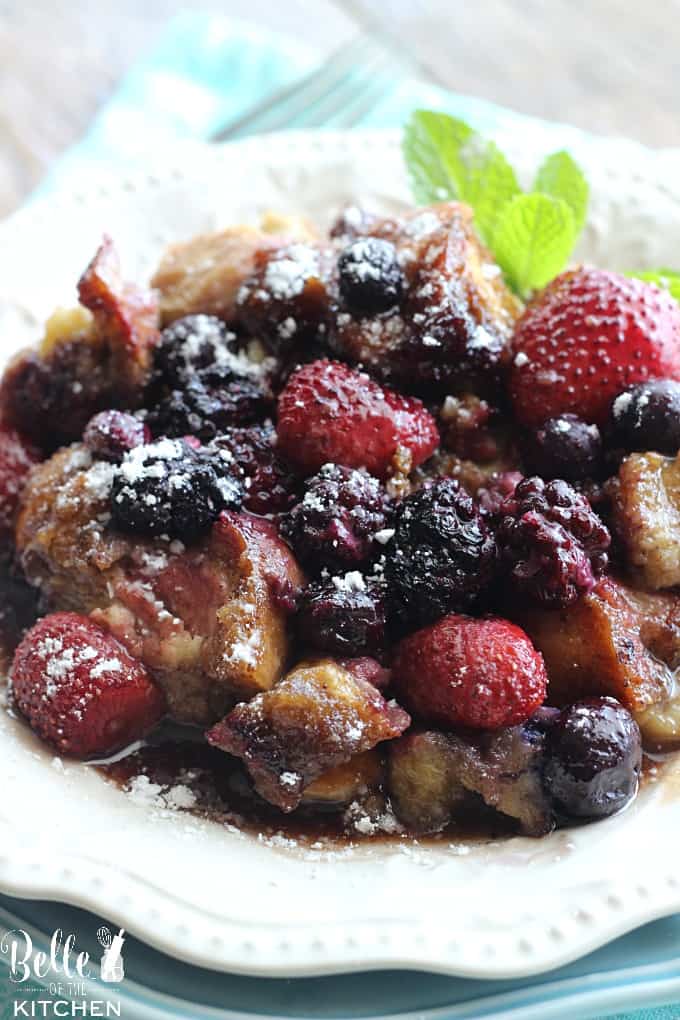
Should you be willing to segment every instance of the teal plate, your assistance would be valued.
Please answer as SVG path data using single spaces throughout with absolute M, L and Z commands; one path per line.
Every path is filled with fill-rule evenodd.
M 130 936 L 124 944 L 125 978 L 116 986 L 91 983 L 90 995 L 116 1002 L 123 1020 L 156 1020 L 172 1018 L 243 1020 L 247 1018 L 296 1018 L 300 1020 L 452 1020 L 578 1020 L 680 1000 L 680 915 L 649 924 L 569 966 L 528 981 L 476 981 L 415 972 L 384 971 L 331 977 L 287 980 L 251 978 L 221 974 L 183 964 L 155 951 Z M 96 962 L 103 952 L 95 937 L 103 920 L 81 910 L 54 903 L 0 897 L 0 934 L 18 928 L 29 932 L 36 950 L 46 951 L 54 929 L 76 934 L 76 948 L 87 950 Z M 6 956 L 0 952 L 0 1017 L 13 1016 L 12 1001 L 21 995 L 17 987 L 10 982 Z M 680 1018 L 679 1006 L 663 1016 Z

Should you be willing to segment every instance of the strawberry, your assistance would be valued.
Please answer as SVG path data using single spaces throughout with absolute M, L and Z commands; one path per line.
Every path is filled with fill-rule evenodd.
M 515 725 L 527 719 L 546 699 L 547 675 L 542 655 L 535 649 L 526 633 L 507 620 L 496 618 L 477 619 L 462 615 L 451 614 L 405 638 L 398 646 L 393 675 L 397 694 L 410 711 L 424 720 L 447 728 L 460 726 L 492 730 Z
M 24 441 L 15 430 L 0 425 L 0 545 L 4 546 L 10 543 L 13 536 L 14 522 L 23 485 L 30 470 L 39 460 L 37 452 Z
M 381 386 L 368 376 L 341 363 L 324 359 L 303 366 L 292 375 L 279 397 L 277 434 L 280 451 L 300 470 L 311 474 L 330 461 L 351 468 L 363 468 L 383 479 L 396 467 L 395 460 L 403 462 L 407 471 L 423 462 L 433 453 L 440 441 L 435 421 L 418 399 L 404 396 Z
M 630 385 L 652 378 L 680 379 L 680 305 L 664 291 L 652 284 L 591 267 L 582 267 L 561 274 L 528 306 L 516 329 L 513 343 L 514 357 L 510 379 L 510 390 L 516 416 L 523 425 L 535 426 L 564 413 L 575 413 L 588 422 L 604 425 L 613 399 Z
M 16 651 L 11 674 L 15 702 L 37 734 L 61 753 L 81 758 L 89 758 L 109 754 L 140 738 L 157 723 L 165 712 L 164 697 L 151 680 L 144 666 L 132 657 L 117 640 L 88 617 L 62 611 L 43 618 L 26 635 Z

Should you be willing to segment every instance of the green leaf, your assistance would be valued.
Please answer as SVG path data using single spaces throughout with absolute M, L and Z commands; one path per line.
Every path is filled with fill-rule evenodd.
M 529 292 L 545 285 L 562 269 L 572 251 L 577 233 L 572 209 L 565 200 L 537 193 L 529 195 L 517 195 L 502 209 L 494 239 L 494 251 L 498 262 L 512 287 L 522 296 L 527 296 Z
M 680 271 L 673 270 L 666 268 L 646 271 L 637 271 L 629 273 L 629 276 L 649 282 L 655 283 L 660 287 L 669 291 L 672 297 L 680 302 Z
M 451 199 L 467 202 L 473 209 L 478 230 L 487 243 L 491 243 L 499 213 L 504 204 L 520 192 L 515 172 L 495 143 L 485 139 L 462 121 L 445 114 L 428 111 L 416 111 L 406 126 L 403 145 L 404 154 L 416 201 L 427 203 Z
M 562 150 L 549 155 L 538 170 L 532 190 L 564 201 L 570 206 L 574 217 L 576 233 L 580 233 L 585 221 L 588 204 L 589 188 L 584 174 L 568 152 Z
M 417 202 L 425 204 L 447 200 L 461 200 L 465 173 L 459 157 L 460 146 L 473 134 L 472 129 L 463 122 L 444 114 L 431 111 L 418 110 L 413 113 L 405 128 L 402 146 L 414 196 Z
M 500 213 L 507 202 L 521 193 L 514 170 L 505 157 L 495 144 L 474 133 L 461 147 L 460 154 L 465 170 L 463 198 L 472 208 L 474 212 L 476 225 L 483 240 L 488 244 L 492 244 Z

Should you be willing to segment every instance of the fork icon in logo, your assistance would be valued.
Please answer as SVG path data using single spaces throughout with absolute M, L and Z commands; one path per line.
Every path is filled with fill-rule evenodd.
M 124 964 L 121 950 L 124 940 L 124 929 L 120 928 L 119 934 L 113 937 L 108 927 L 102 925 L 97 932 L 97 939 L 104 949 L 100 964 L 100 976 L 102 981 L 108 983 L 114 983 L 122 981 L 124 977 Z

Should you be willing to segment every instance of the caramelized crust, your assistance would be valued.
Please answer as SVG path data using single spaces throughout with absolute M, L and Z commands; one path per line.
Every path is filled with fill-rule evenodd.
M 668 588 L 680 584 L 680 455 L 674 459 L 654 452 L 630 454 L 621 465 L 614 506 L 617 530 L 626 548 L 631 566 L 637 572 L 644 586 L 654 589 Z
M 324 773 L 383 741 L 396 737 L 408 727 L 411 718 L 394 703 L 387 703 L 377 689 L 368 682 L 358 679 L 334 661 L 327 659 L 299 665 L 270 691 L 236 707 L 228 716 L 209 731 L 207 740 L 227 752 L 243 759 L 260 795 L 286 812 L 294 810 L 300 803 L 304 790 Z
M 498 370 L 507 358 L 510 335 L 523 306 L 506 285 L 489 251 L 481 244 L 473 229 L 471 208 L 454 201 L 410 212 L 402 217 L 377 220 L 369 226 L 367 233 L 394 242 L 408 282 L 408 296 L 401 306 L 371 319 L 357 318 L 341 307 L 336 316 L 330 343 L 340 353 L 390 382 L 414 390 L 431 390 L 440 393 L 491 390 L 498 381 Z
M 78 283 L 78 294 L 81 305 L 93 314 L 96 335 L 110 352 L 111 362 L 110 369 L 120 390 L 129 394 L 130 400 L 136 399 L 145 387 L 152 367 L 153 353 L 159 339 L 159 309 L 157 297 L 150 291 L 123 281 L 121 274 L 120 260 L 110 237 L 105 236 L 103 242 Z
M 143 392 L 150 374 L 154 348 L 159 338 L 157 301 L 151 293 L 122 281 L 118 258 L 110 238 L 106 238 L 80 280 L 78 288 L 82 306 L 69 312 L 59 311 L 48 321 L 44 340 L 40 348 L 19 353 L 5 371 L 0 388 L 0 410 L 5 421 L 48 451 L 79 439 L 87 422 L 96 412 L 110 408 L 133 408 L 141 406 Z
M 549 679 L 549 701 L 554 704 L 566 704 L 587 696 L 613 696 L 633 712 L 664 700 L 673 686 L 673 675 L 680 653 L 680 630 L 678 626 L 678 596 L 646 593 L 632 589 L 610 578 L 603 578 L 593 591 L 566 610 L 546 610 L 535 608 L 517 613 L 516 617 L 545 658 Z

